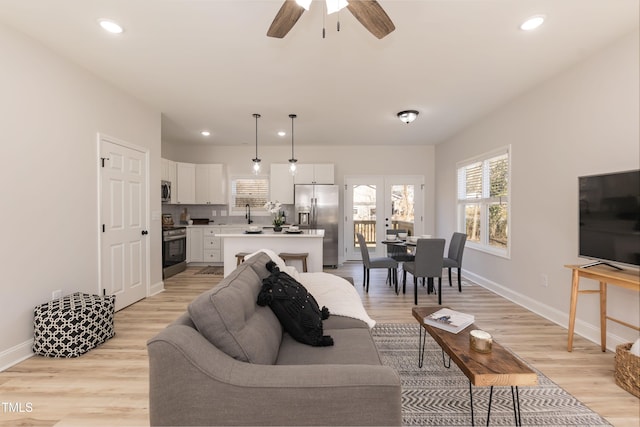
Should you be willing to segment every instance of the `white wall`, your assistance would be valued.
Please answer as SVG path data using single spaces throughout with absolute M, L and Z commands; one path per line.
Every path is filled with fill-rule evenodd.
M 3 226 L 0 254 L 3 275 L 0 293 L 0 370 L 31 353 L 34 307 L 51 299 L 52 291 L 60 289 L 66 294 L 78 291 L 98 293 L 98 171 L 97 136 L 98 132 L 150 149 L 150 182 L 158 183 L 160 179 L 160 114 L 21 34 L 0 25 L 0 117 L 2 141 L 0 145 L 0 180 L 3 184 L 0 222 Z M 150 283 L 162 285 L 161 266 L 161 234 L 152 232 L 161 228 L 159 217 L 150 223 Z M 159 192 L 151 185 L 150 210 L 160 212 Z
M 464 256 L 463 268 L 472 278 L 562 325 L 567 326 L 571 275 L 565 264 L 579 264 L 587 261 L 578 258 L 578 176 L 640 168 L 639 103 L 639 33 L 635 32 L 621 39 L 593 56 L 527 92 L 450 140 L 436 147 L 437 180 L 436 195 L 436 227 L 438 236 L 449 236 L 455 229 L 456 162 L 510 144 L 512 148 L 511 260 L 468 249 Z M 636 326 L 640 323 L 639 295 L 634 292 L 610 286 L 608 306 L 610 314 Z M 579 297 L 576 331 L 599 344 L 599 316 L 597 295 Z M 608 327 L 610 348 L 621 342 L 635 341 L 637 332 L 609 321 Z M 549 287 L 541 287 L 541 274 L 548 274 Z M 596 289 L 597 283 L 585 280 L 583 287 L 590 283 Z

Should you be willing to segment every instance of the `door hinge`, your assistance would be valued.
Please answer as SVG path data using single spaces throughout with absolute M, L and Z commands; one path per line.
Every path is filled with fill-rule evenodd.
M 109 158 L 103 157 L 100 158 L 101 162 L 101 167 L 103 167 L 104 169 L 105 165 L 105 160 L 109 160 Z

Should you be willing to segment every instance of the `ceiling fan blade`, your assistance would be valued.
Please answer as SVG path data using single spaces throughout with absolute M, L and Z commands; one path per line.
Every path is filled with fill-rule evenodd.
M 395 30 L 394 24 L 386 13 L 376 0 L 350 0 L 347 7 L 353 15 L 366 29 L 379 39 L 383 38 L 390 33 Z
M 288 33 L 298 20 L 303 13 L 305 9 L 297 4 L 294 0 L 285 0 L 268 30 L 267 35 L 268 37 L 283 38 Z

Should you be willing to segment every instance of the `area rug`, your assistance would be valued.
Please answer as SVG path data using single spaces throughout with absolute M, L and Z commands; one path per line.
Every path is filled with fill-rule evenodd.
M 223 276 L 224 274 L 224 267 L 220 266 L 208 266 L 204 268 L 195 273 L 196 274 L 208 274 L 218 276 Z
M 402 409 L 403 425 L 414 426 L 471 426 L 469 381 L 453 362 L 448 370 L 443 366 L 442 351 L 436 342 L 428 337 L 426 344 L 423 368 L 418 368 L 418 345 L 419 325 L 415 324 L 378 324 L 372 329 L 373 336 L 382 358 L 383 364 L 393 367 L 400 375 L 402 386 Z M 588 408 L 533 367 L 538 376 L 538 385 L 534 387 L 519 387 L 522 426 L 611 426 L 606 420 Z M 494 387 L 490 418 L 490 425 L 514 425 L 515 423 L 510 387 Z M 486 425 L 488 405 L 489 387 L 473 387 L 474 420 L 476 425 Z

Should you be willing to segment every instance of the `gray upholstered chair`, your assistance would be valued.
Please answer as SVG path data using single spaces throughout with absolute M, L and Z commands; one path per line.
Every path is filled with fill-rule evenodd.
M 418 239 L 416 246 L 415 259 L 413 262 L 405 262 L 403 266 L 403 294 L 406 290 L 406 272 L 412 273 L 414 280 L 414 304 L 418 306 L 418 278 L 427 278 L 428 285 L 427 286 L 429 294 L 434 288 L 434 278 L 438 277 L 438 303 L 442 305 L 442 295 L 441 290 L 444 249 L 445 245 L 445 239 L 431 238 L 433 239 Z
M 370 274 L 370 269 L 381 268 L 387 269 L 392 282 L 395 286 L 395 292 L 398 293 L 398 283 L 397 274 L 398 262 L 390 257 L 384 257 L 370 258 L 369 253 L 364 236 L 360 233 L 357 233 L 357 237 L 361 252 L 363 265 L 363 285 L 367 293 L 369 288 Z
M 448 256 L 444 258 L 443 267 L 448 268 L 449 283 L 452 287 L 451 270 L 453 268 L 457 268 L 457 275 L 459 292 L 461 292 L 461 268 L 464 249 L 467 237 L 467 235 L 463 233 L 454 232 L 448 250 Z

